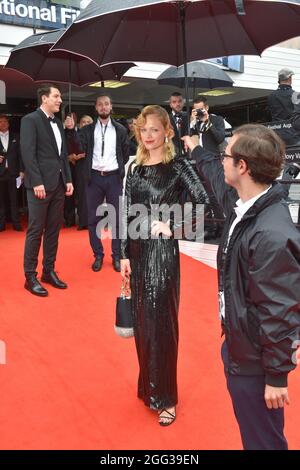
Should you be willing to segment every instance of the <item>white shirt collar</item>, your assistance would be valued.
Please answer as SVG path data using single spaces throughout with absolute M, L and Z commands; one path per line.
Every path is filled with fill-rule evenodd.
M 6 137 L 9 135 L 9 130 L 5 131 L 7 132 L 1 132 L 0 130 L 0 135 Z
M 45 114 L 47 118 L 51 117 L 51 118 L 55 117 L 53 116 L 55 115 L 51 116 L 45 111 L 40 107 L 40 110 Z
M 249 201 L 244 202 L 240 199 L 239 198 L 236 202 L 236 206 L 234 209 L 236 213 L 237 217 L 241 219 L 245 214 L 254 204 L 259 198 L 268 192 L 271 187 L 271 184 L 266 190 L 262 192 L 248 200 Z
M 99 126 L 101 127 L 102 124 L 102 128 L 103 127 L 107 126 L 107 128 L 111 128 L 113 125 L 110 117 L 109 119 L 106 125 L 105 125 L 101 122 L 99 118 L 97 120 Z

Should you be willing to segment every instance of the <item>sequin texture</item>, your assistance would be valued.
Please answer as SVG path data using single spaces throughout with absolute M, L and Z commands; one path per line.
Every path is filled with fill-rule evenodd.
M 121 242 L 121 257 L 130 259 L 132 272 L 131 279 L 132 300 L 136 346 L 140 370 L 138 382 L 138 397 L 144 400 L 145 405 L 153 409 L 159 409 L 176 405 L 178 400 L 177 387 L 178 324 L 180 270 L 179 263 L 179 251 L 178 240 L 172 238 L 140 239 L 134 240 L 128 237 Z M 126 222 L 131 222 L 130 207 L 137 203 L 146 205 L 150 215 L 152 204 L 166 204 L 170 206 L 178 202 L 183 191 L 187 190 L 190 194 L 193 202 L 199 204 L 204 203 L 206 197 L 197 174 L 187 160 L 177 158 L 167 164 L 136 166 L 133 171 L 129 171 L 126 182 L 127 207 L 125 211 Z

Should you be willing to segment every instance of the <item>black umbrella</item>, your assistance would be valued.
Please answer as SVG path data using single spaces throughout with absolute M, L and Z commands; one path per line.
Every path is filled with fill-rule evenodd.
M 51 52 L 49 48 L 64 34 L 65 30 L 58 30 L 56 31 L 32 35 L 13 48 L 8 61 L 5 67 L 16 70 L 28 76 L 35 81 L 50 81 L 67 83 L 81 86 L 98 81 L 112 80 L 114 79 L 119 80 L 126 71 L 136 64 L 130 62 L 113 64 L 100 67 L 90 60 L 84 57 L 64 51 Z M 69 91 L 69 100 L 71 100 L 71 88 Z
M 240 54 L 259 54 L 266 48 L 274 44 L 298 35 L 300 31 L 300 0 L 288 1 L 270 0 L 124 0 L 93 0 L 72 24 L 52 49 L 72 51 L 90 58 L 100 65 L 120 61 L 142 61 L 168 63 L 177 66 L 194 60 Z M 186 81 L 185 89 L 188 98 L 188 85 Z
M 196 61 L 187 64 L 187 80 L 189 88 L 207 88 L 211 89 L 221 87 L 229 87 L 233 85 L 233 81 L 226 72 L 217 66 L 212 64 Z M 157 79 L 158 83 L 164 85 L 168 85 L 183 88 L 185 87 L 185 80 L 184 67 L 183 65 L 179 67 L 172 66 L 165 70 Z

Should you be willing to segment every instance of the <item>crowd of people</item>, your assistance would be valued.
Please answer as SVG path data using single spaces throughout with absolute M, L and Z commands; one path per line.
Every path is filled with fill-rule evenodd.
M 75 114 L 68 115 L 63 124 L 56 116 L 62 102 L 60 91 L 55 84 L 44 84 L 38 89 L 39 108 L 22 119 L 20 137 L 21 159 L 6 166 L 5 152 L 0 152 L 0 167 L 4 165 L 5 178 L 11 179 L 11 213 L 14 227 L 17 231 L 21 225 L 15 209 L 15 178 L 24 176 L 28 205 L 28 219 L 24 255 L 25 288 L 34 295 L 45 297 L 49 294 L 42 282 L 60 289 L 66 289 L 68 285 L 57 276 L 55 265 L 60 228 L 64 218 L 73 223 L 75 210 L 73 180 L 77 192 L 76 199 L 80 229 L 87 228 L 93 257 L 92 270 L 97 273 L 102 269 L 104 253 L 98 226 L 101 216 L 99 209 L 105 201 L 118 214 L 123 211 L 123 234 L 117 218 L 111 222 L 113 235 L 111 246 L 112 266 L 123 278 L 130 280 L 135 341 L 139 367 L 137 394 L 146 406 L 158 413 L 158 421 L 161 426 L 168 426 L 175 422 L 177 402 L 178 315 L 180 294 L 179 250 L 177 232 L 178 220 L 163 215 L 157 208 L 172 207 L 182 201 L 182 195 L 186 193 L 194 205 L 206 205 L 209 197 L 212 213 L 225 221 L 218 252 L 219 309 L 221 329 L 224 335 L 222 354 L 227 385 L 245 449 L 288 449 L 284 431 L 284 406 L 289 403 L 287 377 L 296 366 L 293 356 L 295 345 L 299 344 L 300 316 L 298 289 L 300 278 L 300 235 L 290 216 L 282 185 L 276 181 L 284 166 L 285 148 L 283 142 L 273 130 L 258 124 L 237 127 L 224 150 L 225 128 L 223 117 L 211 114 L 205 96 L 195 99 L 190 117 L 183 110 L 183 97 L 175 92 L 170 98 L 170 114 L 158 105 L 145 106 L 136 119 L 128 122 L 128 130 L 112 117 L 112 99 L 104 92 L 95 102 L 96 120 L 84 116 L 77 126 Z M 7 118 L 0 117 L 0 134 L 3 150 L 20 145 L 15 136 L 9 136 L 9 146 L 2 135 L 8 130 Z M 123 182 L 126 165 L 133 151 L 136 158 L 128 166 L 125 189 L 124 207 L 121 207 Z M 38 255 L 43 241 L 43 270 L 40 283 L 37 271 Z M 296 126 L 300 123 L 297 102 L 290 117 Z M 0 204 L 0 229 L 5 223 L 3 208 Z M 145 208 L 145 217 L 134 211 L 137 206 Z M 130 229 L 134 226 L 139 235 L 134 237 Z M 288 73 L 281 72 L 278 77 L 287 78 Z M 197 163 L 192 165 L 189 156 Z

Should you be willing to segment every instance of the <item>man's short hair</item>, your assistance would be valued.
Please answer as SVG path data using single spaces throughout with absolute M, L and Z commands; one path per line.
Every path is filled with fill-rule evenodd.
M 8 122 L 9 120 L 8 116 L 4 114 L 0 114 L 0 119 L 6 119 Z
M 42 104 L 42 96 L 49 96 L 51 92 L 51 88 L 55 88 L 59 90 L 60 91 L 59 87 L 55 84 L 51 83 L 46 83 L 44 84 L 43 84 L 38 88 L 37 93 L 38 103 L 41 104 Z
M 284 80 L 288 80 L 294 73 L 291 69 L 287 68 L 282 68 L 278 73 L 278 80 L 280 81 Z
M 181 93 L 179 92 L 173 92 L 170 97 L 183 97 Z
M 246 162 L 250 175 L 254 182 L 262 184 L 271 184 L 281 173 L 283 167 L 285 155 L 285 144 L 273 130 L 259 124 L 246 124 L 236 129 L 233 134 L 239 137 L 231 148 L 231 153 L 236 164 L 242 159 Z
M 193 100 L 193 104 L 200 104 L 198 103 L 203 102 L 206 106 L 208 103 L 207 99 L 206 97 L 201 95 L 201 96 L 198 97 Z
M 112 96 L 107 92 L 103 92 L 105 91 L 101 92 L 97 95 L 95 103 L 96 102 L 97 104 L 98 99 L 103 98 L 101 97 L 105 97 L 109 98 L 109 99 L 112 104 Z

